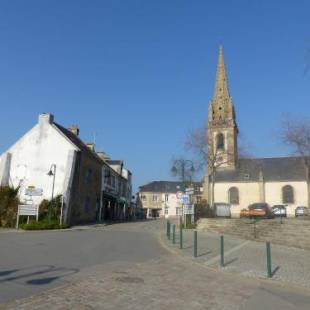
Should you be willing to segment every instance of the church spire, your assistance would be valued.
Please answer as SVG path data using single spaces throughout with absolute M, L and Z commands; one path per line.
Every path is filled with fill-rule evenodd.
M 230 97 L 229 93 L 227 77 L 225 67 L 223 51 L 223 47 L 221 46 L 220 45 L 219 51 L 217 68 L 216 79 L 214 98 L 229 99 Z

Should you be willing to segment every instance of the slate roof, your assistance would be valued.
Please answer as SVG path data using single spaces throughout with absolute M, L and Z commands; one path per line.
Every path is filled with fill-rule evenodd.
M 140 192 L 148 192 L 167 193 L 175 193 L 181 189 L 182 189 L 183 185 L 183 183 L 182 182 L 170 181 L 154 181 L 139 187 L 140 188 Z M 195 188 L 196 187 L 200 187 L 203 185 L 199 182 L 193 182 Z
M 239 159 L 238 164 L 236 169 L 232 170 L 218 170 L 215 178 L 217 182 L 245 182 L 258 181 L 260 172 L 261 170 L 265 181 L 306 181 L 306 174 L 304 166 L 302 157 L 276 157 L 274 158 L 249 158 Z
M 90 150 L 87 146 L 78 136 L 73 133 L 68 129 L 54 122 L 53 124 L 70 140 L 73 144 L 79 148 L 81 152 L 85 153 L 91 157 L 92 157 L 96 160 L 101 162 L 99 163 L 103 163 L 103 160 L 94 152 Z

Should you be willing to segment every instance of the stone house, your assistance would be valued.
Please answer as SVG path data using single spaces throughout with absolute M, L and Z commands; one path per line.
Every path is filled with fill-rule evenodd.
M 182 214 L 182 204 L 177 196 L 177 192 L 181 192 L 184 187 L 184 183 L 180 182 L 166 181 L 154 181 L 139 187 L 138 200 L 138 207 L 144 209 L 146 213 L 146 218 L 156 218 L 160 217 L 171 218 L 179 216 Z M 201 194 L 200 190 L 202 186 L 200 182 L 194 182 L 188 187 L 193 187 L 194 191 L 190 201 L 194 204 L 200 202 Z
M 288 216 L 294 216 L 296 207 L 299 206 L 308 206 L 309 202 L 309 174 L 306 168 L 302 157 L 253 158 L 240 158 L 238 150 L 238 129 L 235 110 L 229 91 L 222 47 L 220 48 L 217 69 L 214 96 L 209 105 L 207 128 L 208 155 L 209 159 L 207 172 L 204 183 L 204 198 L 210 202 L 220 203 L 222 202 L 231 204 L 231 212 L 233 217 L 240 217 L 240 209 L 247 208 L 249 204 L 260 202 L 265 202 L 271 205 L 283 204 L 287 206 L 287 212 Z
M 53 196 L 62 195 L 64 203 L 63 216 L 66 223 L 73 224 L 96 221 L 100 207 L 101 179 L 101 171 L 103 163 L 102 159 L 94 152 L 93 146 L 84 144 L 79 137 L 79 130 L 77 126 L 72 126 L 69 130 L 54 122 L 54 115 L 45 113 L 39 115 L 38 123 L 5 152 L 1 155 L 0 162 L 0 185 L 9 185 L 15 187 L 20 187 L 19 194 L 21 200 L 30 203 L 38 204 L 44 199 L 51 199 L 53 190 Z M 36 189 L 38 194 L 29 197 L 29 188 Z M 54 170 L 54 175 L 47 175 L 53 166 Z

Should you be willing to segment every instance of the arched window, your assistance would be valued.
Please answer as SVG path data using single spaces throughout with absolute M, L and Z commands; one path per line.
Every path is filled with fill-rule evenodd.
M 237 187 L 231 187 L 228 192 L 229 199 L 229 203 L 232 204 L 239 204 L 239 191 Z
M 220 150 L 223 150 L 224 148 L 224 137 L 223 133 L 218 133 L 216 137 L 216 148 Z
M 284 185 L 286 186 L 282 187 L 282 201 L 285 205 L 286 204 L 294 203 L 294 190 L 292 186 L 290 185 Z

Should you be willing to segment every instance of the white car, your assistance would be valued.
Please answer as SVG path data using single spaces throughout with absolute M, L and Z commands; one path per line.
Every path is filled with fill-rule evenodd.
M 305 206 L 298 206 L 295 210 L 295 214 L 296 218 L 298 216 L 308 216 L 309 212 L 309 208 Z

